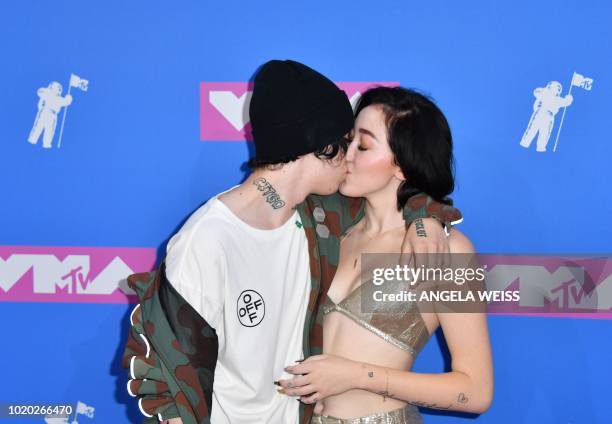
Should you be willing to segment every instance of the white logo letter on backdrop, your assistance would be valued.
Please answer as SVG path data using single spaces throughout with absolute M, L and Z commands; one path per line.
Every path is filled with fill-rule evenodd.
M 211 91 L 209 95 L 210 102 L 227 120 L 237 131 L 242 130 L 249 121 L 249 117 L 248 113 L 250 101 L 252 96 L 252 91 L 248 91 L 242 94 L 242 96 L 238 97 L 233 93 L 229 91 Z

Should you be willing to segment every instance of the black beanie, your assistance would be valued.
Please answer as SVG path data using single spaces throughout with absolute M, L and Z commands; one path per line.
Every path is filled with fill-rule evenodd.
M 254 160 L 270 162 L 280 161 L 310 153 L 330 144 L 337 144 L 343 135 L 352 129 L 354 122 L 353 112 L 348 96 L 326 77 L 305 65 L 291 60 L 273 60 L 264 64 L 255 77 L 249 112 L 256 152 Z

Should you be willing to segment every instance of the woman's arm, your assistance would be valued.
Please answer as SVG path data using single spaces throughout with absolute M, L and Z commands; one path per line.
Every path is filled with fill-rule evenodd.
M 319 355 L 311 357 L 300 364 L 286 369 L 293 374 L 305 374 L 289 380 L 281 380 L 280 384 L 288 395 L 300 395 L 305 403 L 311 403 L 351 389 L 363 389 L 423 407 L 481 413 L 487 410 L 492 402 L 493 392 L 493 378 L 492 359 L 485 313 L 439 313 L 438 316 L 452 359 L 451 371 L 446 373 L 420 373 L 405 371 L 358 362 L 332 355 Z M 452 229 L 450 242 L 452 253 L 473 253 L 474 249 L 469 240 L 458 231 Z
M 486 313 L 462 313 L 437 313 L 452 359 L 451 372 L 435 374 L 408 372 L 367 365 L 359 376 L 360 388 L 381 394 L 388 390 L 388 396 L 406 401 L 419 406 L 441 409 L 449 409 L 468 412 L 482 413 L 488 409 L 492 401 L 493 393 L 493 375 L 492 358 L 486 317 Z M 475 253 L 471 241 L 460 232 L 452 229 L 449 242 L 452 254 L 460 255 L 458 262 L 463 265 L 467 256 Z
M 329 396 L 341 393 L 351 389 L 362 389 L 424 407 L 476 413 L 481 413 L 487 410 L 492 402 L 493 392 L 493 374 L 486 319 L 483 314 L 455 313 L 441 319 L 445 336 L 452 358 L 452 371 L 445 373 L 421 373 L 405 371 L 358 362 L 332 355 L 318 355 L 309 358 L 299 365 L 287 368 L 287 372 L 301 376 L 279 382 L 286 394 L 300 396 L 304 403 L 314 403 Z
M 493 392 L 493 379 L 492 362 L 485 314 L 477 313 L 450 313 L 440 315 L 440 320 L 452 359 L 452 368 L 451 372 L 435 374 L 408 372 L 361 363 L 361 370 L 356 376 L 356 387 L 376 393 L 387 395 L 423 407 L 481 413 L 487 410 L 492 402 Z

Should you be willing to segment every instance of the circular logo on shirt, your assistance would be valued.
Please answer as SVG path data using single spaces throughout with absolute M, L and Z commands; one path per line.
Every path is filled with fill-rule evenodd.
M 249 327 L 257 326 L 263 319 L 265 314 L 265 304 L 261 295 L 257 292 L 255 290 L 247 289 L 240 294 L 237 301 L 237 312 L 240 323 L 244 326 Z

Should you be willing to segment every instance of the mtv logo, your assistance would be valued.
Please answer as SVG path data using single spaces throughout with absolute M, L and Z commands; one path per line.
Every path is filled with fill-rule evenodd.
M 134 272 L 151 269 L 155 262 L 155 249 L 149 248 L 63 247 L 23 246 L 0 246 L 0 301 L 67 302 L 124 303 L 135 301 L 135 293 L 127 284 L 126 278 Z
M 248 112 L 253 88 L 253 84 L 249 82 L 200 82 L 200 141 L 252 141 L 251 130 Z M 368 89 L 378 85 L 389 86 L 399 86 L 398 82 L 339 82 L 338 87 L 345 91 L 354 109 L 362 93 Z
M 479 258 L 489 266 L 486 275 L 487 289 L 492 290 L 507 290 L 515 286 L 520 289 L 520 308 L 515 312 L 541 312 L 554 311 L 571 316 L 572 312 L 579 310 L 606 313 L 612 312 L 612 261 L 608 258 L 576 258 L 555 256 L 509 257 L 490 255 L 480 255 Z M 506 312 L 505 305 L 491 305 L 489 312 Z

